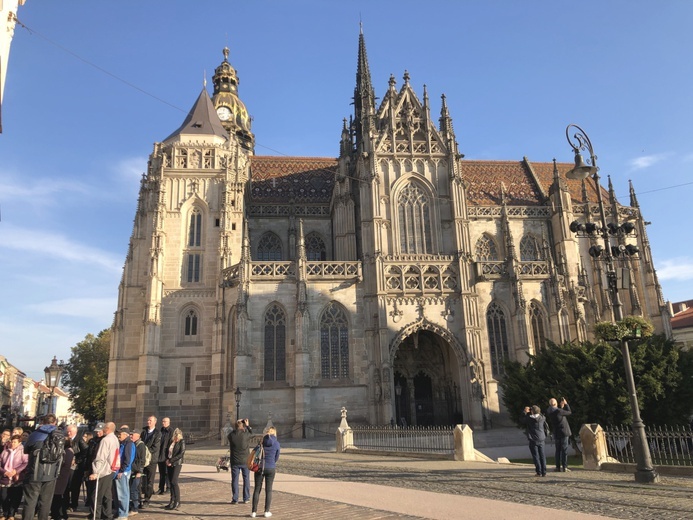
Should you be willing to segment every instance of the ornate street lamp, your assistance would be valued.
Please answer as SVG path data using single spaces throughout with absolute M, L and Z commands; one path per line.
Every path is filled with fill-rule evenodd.
M 238 385 L 234 393 L 236 406 L 236 420 L 240 420 L 240 405 L 242 394 L 242 393 Z
M 61 378 L 65 368 L 62 359 L 59 364 L 55 355 L 50 365 L 44 369 L 44 373 L 46 384 L 50 389 L 50 399 L 47 413 L 55 413 L 53 402 L 55 388 L 59 386 Z
M 583 180 L 591 176 L 594 181 L 600 215 L 600 227 L 590 222 L 583 223 L 571 222 L 570 229 L 579 236 L 602 236 L 604 247 L 598 245 L 590 247 L 590 256 L 596 259 L 602 256 L 607 268 L 606 274 L 613 312 L 613 319 L 618 322 L 623 320 L 623 310 L 619 294 L 618 279 L 614 263 L 614 257 L 623 254 L 633 255 L 639 252 L 635 246 L 611 246 L 610 236 L 622 234 L 627 235 L 635 229 L 632 223 L 627 222 L 620 226 L 616 223 L 607 223 L 597 164 L 591 141 L 583 130 L 575 124 L 569 124 L 566 129 L 566 137 L 575 155 L 575 167 L 565 174 L 568 179 Z M 627 384 L 632 412 L 632 423 L 636 462 L 635 480 L 644 483 L 659 482 L 659 477 L 652 464 L 644 426 L 640 416 L 637 395 L 627 340 L 621 339 L 620 343 L 625 369 Z M 585 149 L 590 155 L 590 164 L 586 164 L 580 151 Z M 571 140 L 570 131 L 572 127 L 576 132 Z

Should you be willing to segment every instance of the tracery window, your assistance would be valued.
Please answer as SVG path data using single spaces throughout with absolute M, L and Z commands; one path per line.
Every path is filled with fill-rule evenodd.
M 320 320 L 321 346 L 321 377 L 324 379 L 331 379 L 348 378 L 349 374 L 349 341 L 348 324 L 344 310 L 335 302 L 331 302 L 326 308 L 323 313 Z
M 529 312 L 531 323 L 531 329 L 535 353 L 542 349 L 546 346 L 546 340 L 544 322 L 545 316 L 539 304 L 534 301 L 530 303 Z
M 192 309 L 186 313 L 184 320 L 184 339 L 189 340 L 194 339 L 198 334 L 198 317 L 196 311 Z
M 520 261 L 535 261 L 544 260 L 544 255 L 542 246 L 538 239 L 532 235 L 525 235 L 520 242 Z
M 305 237 L 305 244 L 307 260 L 312 261 L 326 261 L 326 248 L 323 240 L 318 233 L 312 232 Z
M 188 247 L 200 247 L 201 243 L 202 227 L 202 215 L 199 209 L 194 209 L 191 214 L 190 217 L 188 233 Z
M 265 325 L 264 342 L 264 381 L 281 381 L 285 380 L 285 353 L 286 319 L 283 309 L 275 303 L 268 308 L 265 314 L 264 325 Z
M 476 247 L 476 258 L 478 262 L 498 261 L 499 257 L 496 245 L 493 239 L 491 239 L 488 235 L 484 234 L 477 240 Z
M 494 377 L 501 376 L 504 372 L 503 364 L 508 355 L 508 340 L 506 320 L 504 313 L 500 306 L 496 303 L 492 301 L 487 310 L 487 328 L 492 369 L 492 373 Z
M 397 199 L 399 232 L 401 252 L 407 254 L 421 254 L 432 253 L 431 201 L 424 191 L 414 183 L 408 183 L 400 192 Z
M 195 283 L 200 282 L 201 278 L 201 267 L 202 255 L 198 253 L 187 254 L 187 275 L 186 280 L 190 283 Z
M 282 260 L 282 246 L 281 241 L 277 235 L 267 231 L 261 238 L 257 250 L 257 256 L 259 261 L 278 261 Z

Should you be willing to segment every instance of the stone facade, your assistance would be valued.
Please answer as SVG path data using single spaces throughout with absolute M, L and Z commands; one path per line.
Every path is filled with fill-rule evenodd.
M 142 425 L 149 414 L 166 415 L 186 432 L 215 433 L 236 410 L 234 391 L 241 389 L 240 415 L 263 424 L 269 415 L 282 433 L 298 435 L 304 422 L 309 435 L 317 431 L 333 432 L 339 421 L 336 411 L 345 406 L 353 423 L 467 424 L 474 428 L 508 423 L 498 388 L 504 358 L 524 360 L 547 343 L 591 339 L 594 322 L 612 319 L 603 264 L 587 254 L 593 240 L 576 238 L 569 228 L 571 221 L 598 221 L 595 183 L 565 180 L 570 164 L 465 160 L 459 149 L 444 96 L 438 117 L 434 119 L 425 87 L 422 102 L 410 86 L 407 72 L 399 90 L 393 77 L 377 107 L 363 38 L 360 34 L 353 117 L 342 126 L 339 158 L 256 157 L 248 112 L 238 95 L 238 78 L 225 50 L 224 60 L 215 72 L 212 98 L 204 89 L 180 128 L 153 148 L 142 186 L 119 294 L 110 361 L 107 416 L 120 422 Z M 639 256 L 617 259 L 618 267 L 630 272 L 631 286 L 621 292 L 625 313 L 647 316 L 659 332 L 670 334 L 669 315 L 656 277 L 644 223 L 632 186 L 629 206 L 619 204 L 611 187 L 604 191 L 609 222 L 636 224 L 633 235 L 614 237 L 614 244 L 637 244 Z

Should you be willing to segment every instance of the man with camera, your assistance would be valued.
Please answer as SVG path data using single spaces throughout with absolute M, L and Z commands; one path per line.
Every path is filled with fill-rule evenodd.
M 234 430 L 229 433 L 228 437 L 230 449 L 230 460 L 232 480 L 232 504 L 237 504 L 239 496 L 239 470 L 243 475 L 243 499 L 242 503 L 247 503 L 250 499 L 250 477 L 249 470 L 246 464 L 249 453 L 249 448 L 252 435 L 252 429 L 250 428 L 248 418 L 236 421 Z
M 546 415 L 550 423 L 554 435 L 555 447 L 555 456 L 556 472 L 567 472 L 567 461 L 568 443 L 572 433 L 567 418 L 572 413 L 565 397 L 562 397 L 559 403 L 554 397 L 549 400 L 549 406 L 546 411 Z

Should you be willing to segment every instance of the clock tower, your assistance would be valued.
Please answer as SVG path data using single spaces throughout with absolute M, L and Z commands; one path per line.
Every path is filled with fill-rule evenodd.
M 232 135 L 236 137 L 243 148 L 250 151 L 254 150 L 254 136 L 251 131 L 251 119 L 245 106 L 238 96 L 238 79 L 236 71 L 228 61 L 229 47 L 223 49 L 224 60 L 215 70 L 213 81 L 214 89 L 212 99 L 215 108 L 224 128 Z

